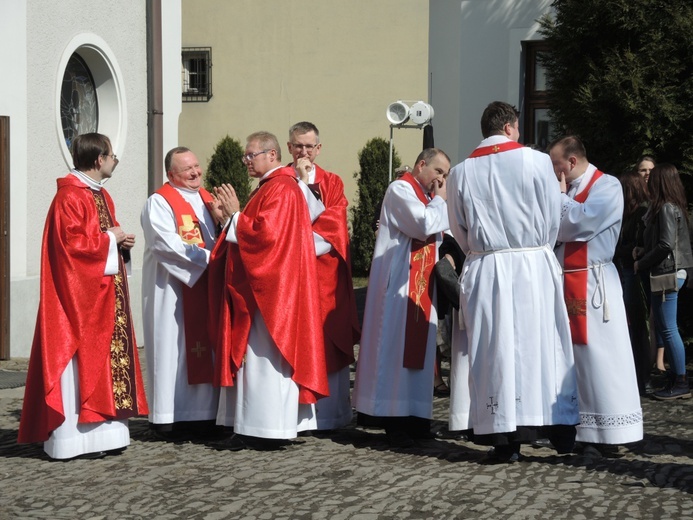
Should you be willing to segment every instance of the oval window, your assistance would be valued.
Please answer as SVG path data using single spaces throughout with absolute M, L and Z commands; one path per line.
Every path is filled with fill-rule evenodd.
M 91 73 L 86 63 L 77 53 L 73 53 L 69 60 L 64 73 L 61 90 L 60 105 L 61 122 L 66 145 L 69 149 L 74 138 L 78 135 L 97 131 L 99 119 L 98 101 L 96 93 L 96 87 Z

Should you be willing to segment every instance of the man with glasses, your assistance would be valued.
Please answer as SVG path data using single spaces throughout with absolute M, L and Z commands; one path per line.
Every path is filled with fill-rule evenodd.
M 71 148 L 75 168 L 66 176 L 57 180 L 58 190 L 49 210 L 44 231 L 41 258 L 40 300 L 18 437 L 19 443 L 42 442 L 47 455 L 54 459 L 97 458 L 121 452 L 130 442 L 127 419 L 148 413 L 131 316 L 129 294 L 122 252 L 134 247 L 135 236 L 124 232 L 116 220 L 113 201 L 102 185 L 111 176 L 118 162 L 107 136 L 95 133 L 78 135 Z
M 143 318 L 150 410 L 150 428 L 159 439 L 170 440 L 213 434 L 217 428 L 215 423 L 219 391 L 213 387 L 213 354 L 207 330 L 207 268 L 211 251 L 216 243 L 217 225 L 222 224 L 231 213 L 230 207 L 222 207 L 202 185 L 203 173 L 196 155 L 186 147 L 176 147 L 168 152 L 164 160 L 168 181 L 149 197 L 140 216 L 145 240 L 142 286 Z M 230 189 L 229 184 L 216 189 Z
M 215 274 L 220 263 L 225 271 L 220 313 L 212 307 L 212 316 L 220 318 L 216 328 L 217 382 L 222 386 L 217 421 L 226 426 L 233 426 L 235 435 L 222 446 L 234 449 L 246 445 L 256 449 L 276 449 L 302 431 L 316 428 L 313 403 L 329 394 L 325 361 L 321 316 L 313 311 L 320 306 L 316 266 L 316 252 L 311 223 L 325 208 L 297 180 L 293 168 L 281 166 L 281 152 L 276 136 L 267 132 L 256 132 L 247 138 L 244 160 L 250 176 L 259 180 L 259 185 L 241 213 L 234 193 L 219 194 L 232 204 L 234 213 L 226 229 L 225 244 L 218 243 L 213 254 L 211 279 L 212 287 L 218 285 Z
M 325 340 L 325 352 L 330 392 L 329 397 L 320 400 L 316 405 L 317 425 L 319 430 L 333 430 L 349 424 L 352 418 L 350 391 L 350 366 L 354 361 L 354 344 L 359 342 L 360 332 L 351 275 L 350 246 L 347 222 L 347 200 L 344 193 L 344 184 L 339 176 L 321 168 L 315 161 L 321 150 L 319 131 L 313 123 L 303 121 L 293 125 L 289 131 L 288 149 L 293 158 L 292 166 L 298 178 L 307 185 L 314 197 L 323 203 L 325 210 L 313 223 L 318 255 L 316 275 L 320 291 L 320 308 L 313 311 L 320 312 Z

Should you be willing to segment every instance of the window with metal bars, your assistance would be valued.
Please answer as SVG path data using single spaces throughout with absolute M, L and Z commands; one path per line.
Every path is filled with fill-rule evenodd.
M 211 47 L 184 47 L 182 50 L 182 100 L 185 102 L 206 102 L 210 100 L 212 96 L 212 74 Z

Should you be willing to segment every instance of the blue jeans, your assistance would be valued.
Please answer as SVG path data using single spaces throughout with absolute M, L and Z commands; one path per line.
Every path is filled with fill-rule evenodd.
M 665 293 L 665 300 L 662 301 L 662 294 L 651 294 L 651 301 L 652 309 L 654 320 L 655 328 L 658 338 L 661 338 L 670 364 L 676 375 L 686 375 L 685 354 L 685 348 L 677 326 L 677 308 L 678 292 Z M 686 280 L 683 279 L 677 279 L 679 291 Z

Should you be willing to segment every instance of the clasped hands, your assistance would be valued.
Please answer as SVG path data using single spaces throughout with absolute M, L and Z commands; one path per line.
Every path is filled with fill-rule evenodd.
M 222 225 L 237 212 L 240 211 L 240 204 L 234 189 L 230 184 L 223 184 L 218 187 L 214 187 L 212 191 L 213 200 L 208 204 L 208 208 L 218 224 Z

